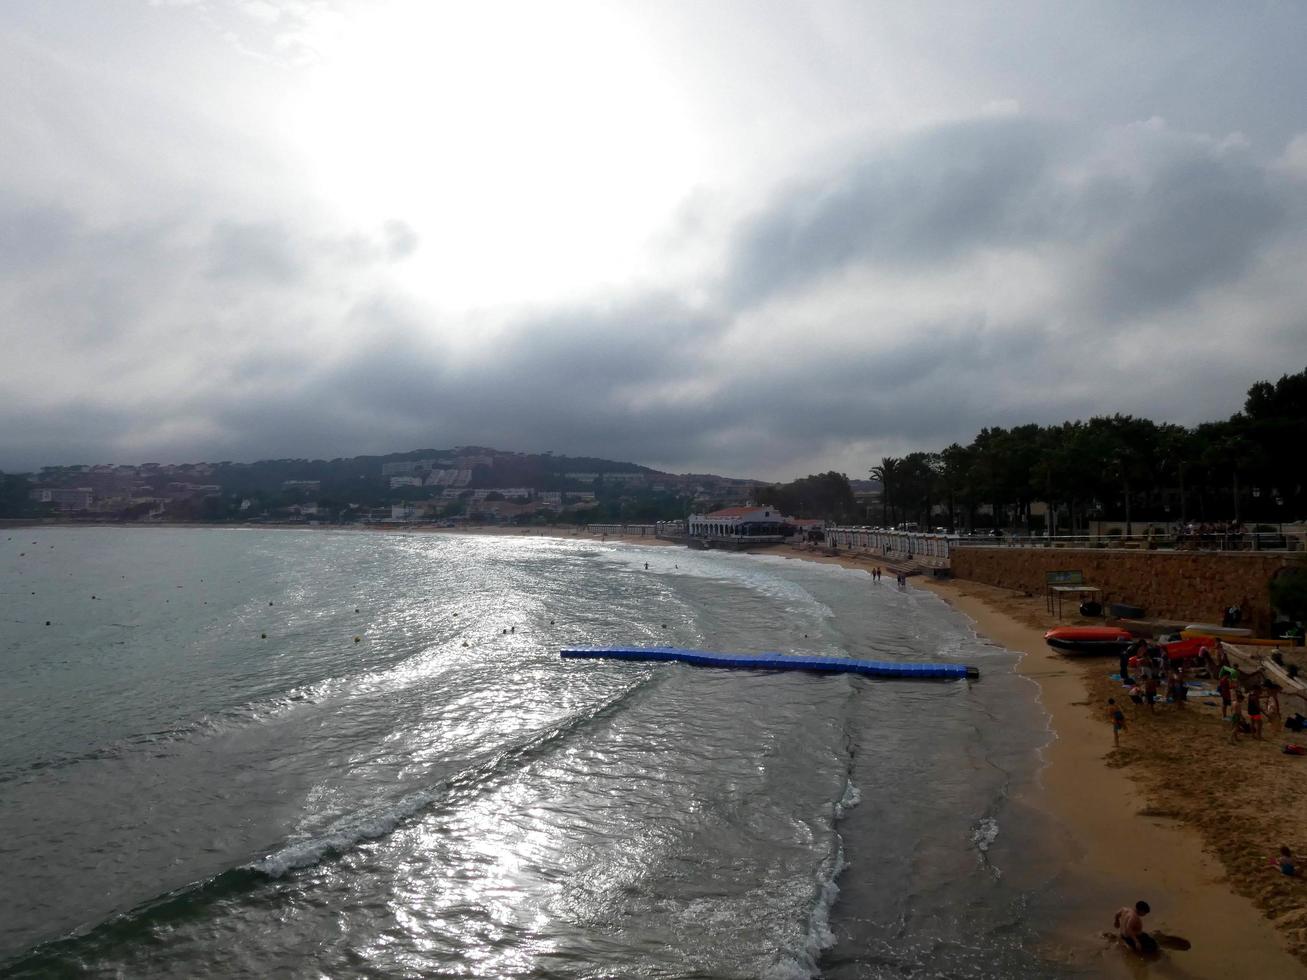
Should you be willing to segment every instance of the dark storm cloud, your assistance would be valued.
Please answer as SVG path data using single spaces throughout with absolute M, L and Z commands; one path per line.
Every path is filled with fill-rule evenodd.
M 405 321 L 383 305 L 371 304 L 353 313 L 375 331 L 370 341 L 314 381 L 314 395 L 349 414 L 419 423 L 461 442 L 463 433 L 490 433 L 477 438 L 517 446 L 583 444 L 595 449 L 626 431 L 634 440 L 692 414 L 680 399 L 655 396 L 653 402 L 632 403 L 632 393 L 695 377 L 695 352 L 712 342 L 723 326 L 720 321 L 686 309 L 672 297 L 654 295 L 628 302 L 581 307 L 524 318 L 505 327 L 471 354 L 452 355 L 431 338 L 420 322 Z
M 1108 245 L 1096 279 L 1090 285 L 1098 310 L 1108 319 L 1164 308 L 1187 301 L 1196 291 L 1238 281 L 1259 252 L 1273 237 L 1294 205 L 1292 188 L 1275 189 L 1264 174 L 1246 160 L 1195 153 L 1172 163 L 1150 177 L 1148 184 L 1116 204 L 1117 235 Z
M 1209 142 L 1140 129 L 1133 136 L 1142 143 L 1164 142 L 1164 157 L 1129 177 L 1108 167 L 1084 175 L 1079 155 L 1092 147 L 1055 126 L 1016 119 L 996 119 L 947 126 L 912 137 L 906 145 L 873 152 L 816 179 L 787 187 L 741 227 L 725 287 L 733 304 L 744 309 L 779 293 L 802 290 L 841 270 L 864 265 L 903 271 L 946 268 L 983 250 L 1069 245 L 1083 250 L 1082 298 L 1109 327 L 1122 318 L 1184 303 L 1197 292 L 1236 281 L 1302 202 L 1302 187 L 1269 179 L 1266 170 L 1240 151 L 1221 152 Z
M 1052 225 L 1046 167 L 1064 138 L 1056 127 L 1019 119 L 995 119 L 953 124 L 918 134 L 900 145 L 871 152 L 817 178 L 788 186 L 740 230 L 727 289 L 734 303 L 746 305 L 803 285 L 853 263 L 869 261 L 889 266 L 917 266 L 949 261 L 973 248 L 1025 243 L 1048 234 Z

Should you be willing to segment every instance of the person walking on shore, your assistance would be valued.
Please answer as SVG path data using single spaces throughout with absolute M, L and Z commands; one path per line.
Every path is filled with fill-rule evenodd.
M 1115 698 L 1108 698 L 1108 713 L 1113 727 L 1114 747 L 1119 747 L 1119 735 L 1126 727 L 1126 721 L 1124 713 L 1117 704 Z
M 1223 720 L 1227 717 L 1232 701 L 1232 685 L 1229 676 L 1222 674 L 1219 679 L 1217 684 L 1217 688 L 1221 701 L 1221 716 Z

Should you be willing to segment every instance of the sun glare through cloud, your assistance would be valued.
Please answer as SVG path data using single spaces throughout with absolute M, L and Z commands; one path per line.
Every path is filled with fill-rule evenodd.
M 998 406 L 997 425 L 1117 409 L 1190 423 L 1230 413 L 1247 384 L 1301 358 L 1307 183 L 1301 179 L 1307 109 L 1280 97 L 1300 71 L 1287 9 L 1242 19 L 1212 8 L 1174 24 L 1110 3 L 1077 20 L 1039 5 L 885 8 L 832 1 L 808 7 L 672 3 L 169 2 L 66 11 L 24 1 L 0 14 L 0 116 L 11 150 L 1 161 L 0 309 L 17 343 L 3 375 L 10 438 L 0 466 L 93 456 L 334 454 L 463 441 L 607 452 L 616 438 L 630 456 L 673 469 L 712 468 L 779 478 L 807 468 L 864 469 L 867 457 L 960 439 L 983 406 Z M 1170 370 L 1157 373 L 1135 354 L 1140 337 L 1167 347 Z M 1248 343 L 1228 343 L 1231 320 Z M 836 382 L 840 398 L 815 397 Z
M 422 246 L 406 271 L 406 284 L 441 307 L 494 305 L 556 300 L 598 283 L 622 283 L 643 270 L 645 248 L 701 172 L 701 148 L 668 63 L 660 63 L 617 8 L 606 5 L 563 7 L 539 4 L 438 5 L 417 3 L 357 11 L 346 34 L 320 60 L 305 69 L 290 111 L 292 140 L 308 163 L 310 186 L 347 219 L 364 224 L 400 217 L 416 231 Z

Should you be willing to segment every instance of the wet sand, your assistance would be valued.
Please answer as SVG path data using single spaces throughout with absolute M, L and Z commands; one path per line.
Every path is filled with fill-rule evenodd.
M 969 617 L 980 636 L 1023 655 L 1017 670 L 1036 684 L 1053 733 L 1039 787 L 1026 803 L 1046 812 L 1066 832 L 1064 877 L 1059 890 L 1068 902 L 1050 937 L 1051 955 L 1113 977 L 1291 977 L 1307 975 L 1307 879 L 1285 877 L 1267 861 L 1285 843 L 1298 855 L 1307 853 L 1307 757 L 1285 756 L 1279 748 L 1286 739 L 1307 742 L 1307 736 L 1267 731 L 1261 743 L 1246 737 L 1232 746 L 1215 698 L 1195 700 L 1181 710 L 1162 704 L 1154 714 L 1132 704 L 1119 683 L 1108 680 L 1117 667 L 1115 658 L 1063 656 L 1046 645 L 1042 634 L 1058 622 L 1046 612 L 1044 599 L 968 581 L 913 576 L 908 587 L 928 589 Z M 1115 909 L 1140 899 L 1152 905 L 1146 928 L 1189 938 L 1193 948 L 1146 962 L 1107 938 Z M 888 562 L 843 553 L 837 556 L 785 547 L 773 552 L 865 570 Z M 1120 749 L 1114 749 L 1106 702 L 1114 696 L 1128 715 Z
M 1283 842 L 1307 857 L 1307 757 L 1285 756 L 1279 747 L 1287 738 L 1269 730 L 1261 743 L 1247 738 L 1232 746 L 1218 708 L 1193 701 L 1182 710 L 1160 705 L 1155 714 L 1131 704 L 1120 684 L 1107 679 L 1116 670 L 1115 658 L 1067 658 L 1045 645 L 1042 634 L 1057 622 L 1045 611 L 1044 600 L 971 582 L 913 576 L 908 587 L 928 589 L 969 617 L 979 635 L 1022 656 L 1017 669 L 1034 683 L 1053 730 L 1039 784 L 1022 803 L 1043 811 L 1064 834 L 1056 845 L 1065 858 L 1057 891 L 1066 902 L 1048 937 L 1048 957 L 1108 977 L 1226 978 L 1236 976 L 1276 978 L 1307 975 L 1307 879 L 1284 877 L 1267 862 Z M 1146 928 L 1190 939 L 1193 948 L 1147 961 L 1123 949 L 1111 936 L 1114 910 L 1142 898 L 1152 905 Z M 893 575 L 892 564 L 873 558 L 796 546 L 779 546 L 764 553 L 867 570 L 876 564 Z M 1106 698 L 1115 696 L 1129 717 L 1120 750 L 1113 748 Z M 659 546 L 672 542 L 609 536 L 607 540 Z

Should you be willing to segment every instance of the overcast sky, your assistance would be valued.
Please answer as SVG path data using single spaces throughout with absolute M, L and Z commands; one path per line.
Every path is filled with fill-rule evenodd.
M 346 456 L 465 444 L 621 458 L 665 469 L 784 479 L 834 468 L 859 478 L 883 455 L 968 441 L 980 427 L 1125 412 L 1189 424 L 1230 415 L 1253 381 L 1307 368 L 1307 6 L 1298 3 L 726 2 L 334 2 L 330 0 L 9 0 L 0 6 L 0 469 L 21 470 L 45 464 Z

